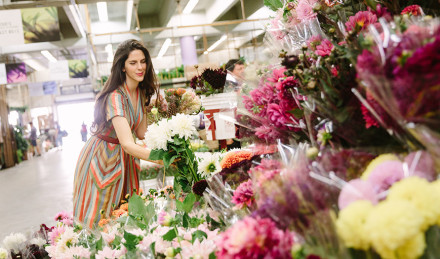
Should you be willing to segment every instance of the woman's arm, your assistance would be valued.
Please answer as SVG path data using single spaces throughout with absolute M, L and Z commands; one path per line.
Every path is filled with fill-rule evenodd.
M 140 139 L 144 139 L 146 131 L 147 131 L 147 116 L 144 112 L 143 119 L 140 124 L 136 130 L 136 136 Z
M 112 119 L 112 123 L 116 132 L 117 138 L 118 138 L 122 148 L 125 152 L 131 155 L 140 159 L 157 163 L 161 163 L 163 161 L 152 161 L 148 159 L 150 152 L 150 150 L 137 145 L 134 141 L 132 133 L 128 123 L 125 117 L 117 116 Z

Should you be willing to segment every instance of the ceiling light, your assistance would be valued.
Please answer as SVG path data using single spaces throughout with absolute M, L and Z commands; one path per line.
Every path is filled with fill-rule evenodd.
M 200 0 L 189 0 L 188 4 L 186 6 L 183 11 L 184 14 L 190 14 L 199 1 Z
M 127 20 L 126 20 L 128 27 L 129 31 L 130 30 L 131 24 L 133 13 L 133 0 L 128 0 L 127 3 L 127 12 L 126 16 Z
M 44 57 L 45 57 L 51 62 L 52 62 L 56 63 L 57 61 L 57 60 L 50 52 L 46 50 L 42 50 L 41 53 Z
M 202 52 L 206 55 L 210 52 L 207 51 Z
M 224 41 L 227 39 L 227 35 L 223 35 L 221 38 L 212 45 L 209 47 L 207 51 L 209 52 L 213 50 L 217 47 Z
M 107 4 L 106 2 L 97 2 L 97 7 L 99 19 L 102 22 L 108 22 Z
M 40 63 L 40 62 L 36 60 L 31 56 L 29 54 L 23 53 L 20 58 L 21 58 L 21 60 L 34 70 L 39 71 L 47 70 L 47 68 Z
M 161 48 L 157 57 L 160 58 L 165 54 L 169 47 L 171 43 L 171 39 L 169 38 L 167 38 Z

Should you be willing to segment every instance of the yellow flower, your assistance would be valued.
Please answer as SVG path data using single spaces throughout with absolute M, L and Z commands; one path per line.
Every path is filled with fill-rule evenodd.
M 420 232 L 417 236 L 413 238 L 408 242 L 404 245 L 398 248 L 397 253 L 397 257 L 395 258 L 404 259 L 416 259 L 423 255 L 424 251 L 426 247 L 425 236 L 423 232 Z
M 436 197 L 440 197 L 440 180 L 435 180 L 437 181 L 431 182 L 431 184 L 433 192 L 432 195 Z M 439 225 L 440 225 L 440 215 L 437 219 L 436 224 Z
M 387 200 L 405 200 L 411 202 L 418 210 L 423 216 L 424 220 L 423 229 L 425 230 L 431 225 L 435 224 L 438 220 L 440 216 L 440 206 L 435 206 L 440 198 L 439 193 L 435 191 L 435 187 L 431 184 L 425 179 L 414 176 L 404 179 L 394 184 L 389 190 Z
M 336 226 L 338 234 L 344 242 L 347 247 L 365 250 L 369 249 L 370 244 L 367 237 L 368 232 L 365 231 L 365 223 L 368 216 L 370 212 L 373 208 L 371 202 L 364 200 L 360 200 L 352 203 L 345 208 L 341 212 L 340 210 L 339 216 L 336 222 Z
M 399 159 L 396 155 L 392 154 L 382 154 L 371 161 L 364 172 L 361 177 L 362 180 L 367 180 L 370 173 L 380 164 L 386 161 L 392 161 L 399 160 Z
M 384 258 L 392 258 L 398 249 L 408 244 L 408 242 L 417 237 L 417 236 L 421 231 L 424 220 L 422 215 L 412 203 L 404 200 L 387 200 L 380 203 L 372 209 L 366 221 L 365 230 L 373 248 Z

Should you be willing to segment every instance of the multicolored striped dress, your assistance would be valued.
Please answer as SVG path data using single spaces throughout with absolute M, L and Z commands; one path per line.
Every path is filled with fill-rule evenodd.
M 140 170 L 139 160 L 124 152 L 117 139 L 116 133 L 112 124 L 111 119 L 117 116 L 122 116 L 126 118 L 130 126 L 133 134 L 139 126 L 143 118 L 142 100 L 137 89 L 137 109 L 135 110 L 132 104 L 126 87 L 122 86 L 110 94 L 107 100 L 106 117 L 106 129 L 98 136 L 92 136 L 85 144 L 80 154 L 75 171 L 73 202 L 74 207 L 73 211 L 75 220 L 92 229 L 97 225 L 100 219 L 110 217 L 115 205 L 116 207 L 125 196 L 139 190 L 139 182 L 138 173 Z

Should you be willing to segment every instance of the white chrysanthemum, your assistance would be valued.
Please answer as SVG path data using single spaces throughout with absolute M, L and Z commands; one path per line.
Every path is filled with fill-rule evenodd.
M 41 248 L 46 244 L 46 240 L 42 238 L 38 237 L 36 238 L 32 238 L 30 241 L 30 243 L 36 245 Z
M 160 149 L 167 150 L 167 142 L 172 140 L 171 139 L 171 129 L 169 123 L 166 119 L 164 119 L 155 124 L 153 124 L 148 127 L 145 136 L 145 142 L 147 146 L 147 148 L 154 149 Z
M 184 138 L 186 140 L 193 136 L 193 135 L 197 135 L 197 131 L 194 125 L 194 122 L 190 116 L 183 114 L 178 114 L 174 116 L 173 116 L 169 122 L 170 128 L 171 128 L 172 136 L 178 135 L 180 138 Z
M 58 247 L 63 246 L 61 247 L 66 247 L 66 248 L 71 246 L 77 244 L 79 239 L 79 235 L 78 234 L 74 232 L 74 229 L 69 227 L 70 228 L 66 228 L 65 232 L 62 234 L 61 234 L 59 242 L 57 244 Z
M 209 179 L 213 176 L 218 173 L 222 170 L 220 163 L 221 157 L 220 158 L 220 153 L 209 153 L 207 154 L 202 156 L 200 161 L 198 164 L 198 173 L 204 177 L 205 178 Z
M 3 246 L 7 251 L 11 251 L 11 250 L 15 253 L 19 253 L 19 252 L 23 247 L 24 249 L 24 245 L 27 240 L 25 236 L 21 233 L 12 233 L 12 234 L 4 238 L 3 242 Z
M 6 259 L 8 255 L 8 251 L 6 249 L 2 248 L 0 248 L 0 259 Z

